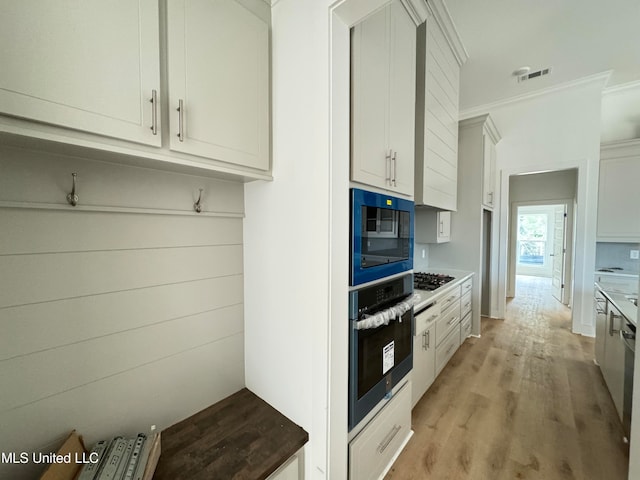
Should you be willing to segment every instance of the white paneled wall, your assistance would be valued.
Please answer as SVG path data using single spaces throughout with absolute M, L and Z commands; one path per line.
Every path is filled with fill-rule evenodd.
M 71 429 L 77 429 L 89 444 L 101 438 L 147 430 L 152 423 L 162 429 L 244 387 L 243 257 L 242 248 L 243 185 L 234 183 L 64 157 L 0 146 L 0 399 L 0 452 L 54 451 Z M 0 465 L 0 478 L 36 478 L 43 465 L 4 465 Z M 75 208 L 66 205 L 65 190 L 70 188 L 71 171 L 78 171 L 80 204 Z M 204 214 L 195 214 L 191 208 L 200 188 L 204 188 Z

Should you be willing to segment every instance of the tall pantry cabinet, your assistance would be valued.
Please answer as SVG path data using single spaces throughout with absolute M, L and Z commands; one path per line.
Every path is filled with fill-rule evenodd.
M 397 193 L 412 196 L 414 187 L 415 73 L 416 24 L 399 0 L 395 1 L 371 15 L 351 29 L 351 180 Z

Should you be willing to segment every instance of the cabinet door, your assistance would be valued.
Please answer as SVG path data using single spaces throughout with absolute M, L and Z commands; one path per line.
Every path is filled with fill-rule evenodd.
M 153 90 L 159 92 L 159 17 L 157 0 L 112 0 L 108 2 L 97 0 L 58 0 L 54 2 L 44 2 L 39 0 L 3 1 L 0 6 L 0 43 L 4 46 L 0 52 L 0 107 L 1 113 L 141 143 L 160 146 L 159 129 L 152 133 L 153 110 L 159 106 L 150 102 Z
M 387 189 L 391 187 L 391 157 L 389 149 L 389 16 L 389 8 L 385 8 L 368 17 L 362 22 L 353 27 L 351 36 L 351 180 Z
M 620 418 L 622 421 L 624 390 L 624 379 L 625 349 L 619 335 L 619 331 L 622 325 L 623 318 L 617 310 L 608 302 L 608 310 L 605 341 L 604 363 L 601 367 L 603 375 L 617 411 Z
M 435 357 L 434 330 L 433 324 L 428 328 L 414 337 L 414 362 L 412 376 L 412 409 L 416 405 L 433 382 L 435 378 Z
M 416 27 L 413 21 L 401 3 L 397 1 L 390 5 L 390 22 L 389 33 L 390 37 L 389 108 L 389 147 L 392 151 L 392 186 L 394 190 L 409 195 L 413 195 L 414 189 L 415 145 L 415 100 L 416 66 Z
M 489 208 L 493 208 L 494 204 L 495 174 L 495 169 L 496 155 L 495 146 L 488 136 L 484 133 L 483 138 L 483 204 Z
M 451 212 L 447 211 L 440 211 L 437 216 L 438 222 L 437 229 L 437 235 L 438 243 L 441 243 L 450 241 L 451 235 Z
M 640 203 L 640 190 L 637 184 L 637 180 L 640 176 L 640 156 L 628 158 L 601 160 L 600 167 L 598 205 L 597 234 L 597 240 L 625 242 L 640 242 L 640 217 L 637 213 L 637 207 Z
M 171 0 L 168 4 L 168 51 L 170 142 L 171 149 L 235 164 L 265 170 L 269 169 L 270 149 L 269 93 L 270 89 L 269 58 L 269 26 L 265 19 L 234 0 Z

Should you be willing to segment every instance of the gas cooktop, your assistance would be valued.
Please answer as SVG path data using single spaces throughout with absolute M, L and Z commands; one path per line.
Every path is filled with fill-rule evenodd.
M 455 277 L 443 274 L 427 273 L 418 272 L 414 272 L 414 289 L 426 290 L 430 291 L 438 288 L 455 279 Z

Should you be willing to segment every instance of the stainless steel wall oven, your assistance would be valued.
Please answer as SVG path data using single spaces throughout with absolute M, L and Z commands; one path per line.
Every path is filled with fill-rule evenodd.
M 405 275 L 381 281 L 375 284 L 350 292 L 349 311 L 350 336 L 349 345 L 349 430 L 353 429 L 407 374 L 411 370 L 413 361 L 412 342 L 413 314 L 412 300 L 413 286 L 413 275 L 409 273 Z

